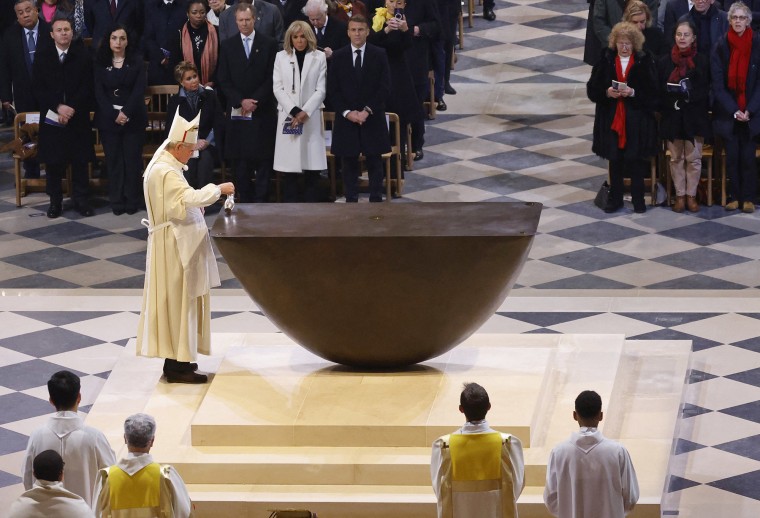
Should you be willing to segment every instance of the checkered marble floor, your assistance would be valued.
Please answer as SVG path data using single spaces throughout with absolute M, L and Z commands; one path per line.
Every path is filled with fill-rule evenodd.
M 537 201 L 545 206 L 532 251 L 510 299 L 483 327 L 482 332 L 529 333 L 625 333 L 629 339 L 692 339 L 694 368 L 686 386 L 686 404 L 675 446 L 665 506 L 671 516 L 760 516 L 760 303 L 757 298 L 760 285 L 760 215 L 728 214 L 720 206 L 705 207 L 697 214 L 676 214 L 662 207 L 650 208 L 646 214 L 634 214 L 629 203 L 619 214 L 605 215 L 591 203 L 606 173 L 606 164 L 591 154 L 593 108 L 584 95 L 590 68 L 581 62 L 587 10 L 586 1 L 497 0 L 497 21 L 489 23 L 476 16 L 451 77 L 458 94 L 444 98 L 450 108 L 428 124 L 424 159 L 408 174 L 403 198 L 392 203 L 439 201 Z M 51 373 L 63 367 L 79 372 L 83 380 L 83 412 L 93 402 L 125 344 L 135 336 L 147 233 L 138 223 L 144 214 L 113 216 L 104 200 L 95 200 L 96 217 L 81 218 L 70 210 L 53 222 L 44 216 L 48 201 L 43 194 L 32 194 L 16 209 L 10 161 L 0 158 L 0 503 L 19 495 L 19 466 L 27 435 L 50 410 L 44 384 Z M 272 332 L 274 328 L 238 290 L 239 285 L 222 260 L 223 287 L 214 292 L 213 332 Z

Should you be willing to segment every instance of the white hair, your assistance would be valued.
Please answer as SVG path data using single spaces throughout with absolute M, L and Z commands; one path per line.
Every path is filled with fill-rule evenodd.
M 327 3 L 323 0 L 308 0 L 302 9 L 303 14 L 307 15 L 308 17 L 308 13 L 317 10 L 322 14 L 327 13 L 328 7 Z
M 148 446 L 151 440 L 155 437 L 156 425 L 155 419 L 150 415 L 142 413 L 138 413 L 130 416 L 125 420 L 124 427 L 125 437 L 128 445 L 134 446 L 140 448 L 144 448 Z

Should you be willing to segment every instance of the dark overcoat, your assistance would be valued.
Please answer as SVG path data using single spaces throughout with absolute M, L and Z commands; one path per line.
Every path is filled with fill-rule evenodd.
M 332 153 L 337 156 L 357 156 L 361 153 L 368 155 L 382 154 L 390 151 L 389 134 L 385 117 L 387 98 L 390 92 L 390 73 L 388 61 L 384 50 L 368 43 L 366 47 L 361 76 L 359 78 L 354 69 L 353 46 L 349 45 L 335 51 L 331 58 L 333 62 L 328 78 L 327 93 L 330 98 L 336 114 L 332 137 Z M 362 111 L 366 105 L 374 113 L 369 116 L 364 124 L 360 126 L 343 117 L 343 111 Z
M 687 70 L 686 77 L 690 80 L 691 87 L 688 97 L 680 93 L 668 92 L 667 85 L 669 77 L 675 67 L 670 55 L 663 56 L 657 61 L 659 96 L 660 105 L 658 110 L 661 114 L 660 127 L 660 137 L 669 140 L 679 138 L 684 131 L 686 137 L 691 138 L 698 136 L 708 139 L 712 136 L 711 124 L 709 116 L 709 98 L 710 84 L 709 57 L 698 53 L 694 58 L 695 68 Z
M 646 52 L 637 53 L 627 79 L 627 85 L 635 90 L 635 95 L 624 100 L 626 108 L 626 128 L 627 142 L 624 150 L 618 150 L 618 134 L 611 129 L 617 106 L 617 99 L 607 97 L 607 90 L 616 78 L 615 65 L 616 52 L 606 49 L 602 57 L 592 70 L 591 77 L 587 84 L 587 94 L 589 99 L 596 104 L 592 151 L 604 159 L 645 159 L 657 154 L 657 130 L 654 115 L 658 100 L 657 95 L 656 69 L 652 56 Z
M 277 52 L 277 42 L 272 38 L 256 32 L 251 47 L 250 56 L 246 57 L 244 45 L 239 33 L 222 43 L 219 57 L 217 79 L 227 101 L 227 119 L 224 157 L 227 159 L 241 159 L 272 160 L 274 155 L 277 119 L 277 104 L 273 91 L 273 73 L 275 57 Z M 242 100 L 248 98 L 258 100 L 257 107 L 250 120 L 231 120 L 231 109 L 240 108 Z
M 216 96 L 214 91 L 206 89 L 201 86 L 199 98 L 197 106 L 194 111 L 187 99 L 184 95 L 176 94 L 170 98 L 167 107 L 167 117 L 166 122 L 167 134 L 178 108 L 179 108 L 179 114 L 186 120 L 191 121 L 197 116 L 199 111 L 201 115 L 199 125 L 199 129 L 198 138 L 207 140 L 211 131 L 214 130 L 215 147 L 220 150 L 225 148 L 221 145 L 221 141 L 224 131 L 224 120 L 223 111 Z
M 145 131 L 147 123 L 147 108 L 144 101 L 147 80 L 144 63 L 140 57 L 134 57 L 125 62 L 121 69 L 117 69 L 96 64 L 94 75 L 94 85 L 96 105 L 94 124 L 101 132 L 120 133 Z M 124 125 L 116 124 L 115 120 L 119 111 L 113 106 L 122 106 L 121 110 L 130 120 Z
M 731 52 L 725 35 L 717 41 L 710 61 L 713 97 L 713 126 L 715 133 L 724 139 L 730 140 L 734 138 L 734 113 L 739 110 L 735 95 L 728 88 L 728 66 Z M 754 32 L 752 42 L 752 47 L 746 83 L 746 94 L 747 104 L 746 109 L 751 115 L 760 113 L 760 85 L 758 85 L 760 66 L 760 34 Z M 749 123 L 750 136 L 755 137 L 760 133 L 760 117 L 751 116 Z
M 432 69 L 431 50 L 433 42 L 439 38 L 441 31 L 441 21 L 436 0 L 408 0 L 405 10 L 406 19 L 411 31 L 417 26 L 419 27 L 419 36 L 413 36 L 413 44 L 407 51 L 407 59 L 415 85 L 427 82 L 428 72 Z M 370 16 L 374 15 L 374 11 Z
M 61 64 L 55 44 L 38 53 L 33 66 L 34 86 L 34 93 L 39 105 L 41 116 L 37 160 L 47 163 L 64 163 L 72 161 L 89 161 L 94 160 L 93 137 L 90 119 L 90 111 L 93 106 L 93 86 L 94 82 L 92 61 L 86 47 L 72 43 L 67 53 L 65 61 Z M 59 127 L 44 123 L 45 115 L 49 110 L 55 111 L 62 104 L 72 107 L 76 112 L 66 126 Z

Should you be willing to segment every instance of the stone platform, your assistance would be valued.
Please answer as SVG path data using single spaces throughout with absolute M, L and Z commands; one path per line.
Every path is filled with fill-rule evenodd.
M 690 353 L 689 341 L 626 341 L 622 335 L 531 335 L 475 334 L 457 348 L 417 366 L 394 372 L 358 372 L 327 362 L 300 347 L 281 334 L 213 334 L 215 357 L 201 359 L 201 368 L 215 373 L 210 384 L 202 386 L 169 385 L 160 380 L 160 362 L 135 357 L 130 343 L 90 413 L 87 423 L 105 430 L 118 454 L 123 445 L 121 424 L 127 415 L 142 410 L 157 417 L 158 432 L 153 452 L 158 461 L 176 465 L 188 485 L 200 517 L 268 516 L 267 509 L 297 507 L 315 510 L 321 518 L 343 518 L 364 516 L 435 517 L 435 502 L 430 483 L 429 466 L 430 444 L 440 435 L 457 429 L 464 420 L 457 407 L 463 381 L 476 381 L 488 389 L 493 407 L 488 417 L 492 427 L 519 435 L 525 447 L 526 487 L 519 501 L 520 517 L 549 517 L 541 501 L 549 450 L 576 428 L 571 416 L 575 395 L 586 388 L 600 392 L 606 407 L 602 429 L 606 436 L 624 441 L 630 451 L 638 473 L 642 497 L 632 517 L 658 517 Z

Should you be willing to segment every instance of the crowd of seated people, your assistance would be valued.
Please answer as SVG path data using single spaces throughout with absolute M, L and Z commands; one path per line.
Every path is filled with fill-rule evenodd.
M 726 2 L 729 11 L 724 13 L 714 0 L 694 0 L 692 9 L 683 11 L 682 0 L 669 0 L 664 13 L 665 35 L 654 24 L 652 6 L 639 0 L 629 0 L 622 12 L 616 2 L 596 0 L 592 6 L 585 58 L 594 65 L 587 87 L 588 98 L 596 104 L 593 140 L 593 153 L 609 161 L 610 189 L 604 212 L 614 213 L 623 206 L 624 177 L 630 177 L 632 202 L 635 213 L 645 213 L 644 180 L 651 159 L 661 150 L 660 141 L 664 140 L 669 154 L 670 170 L 676 194 L 672 210 L 698 212 L 697 192 L 700 181 L 703 145 L 717 137 L 725 152 L 726 175 L 729 181 L 729 200 L 724 207 L 729 211 L 754 212 L 757 193 L 756 151 L 760 125 L 760 88 L 757 70 L 760 65 L 760 35 L 754 33 L 752 27 L 754 11 L 741 1 Z M 601 42 L 603 49 L 595 55 L 592 46 Z M 674 20 L 676 11 L 683 14 Z
M 450 0 L 255 0 L 251 3 L 219 0 L 15 0 L 0 13 L 3 46 L 0 52 L 0 99 L 5 110 L 40 113 L 39 156 L 24 163 L 24 178 L 39 178 L 41 162 L 45 167 L 50 219 L 59 217 L 64 210 L 61 183 L 68 169 L 72 178 L 72 208 L 85 217 L 94 214 L 89 202 L 89 168 L 95 156 L 87 131 L 97 127 L 104 157 L 99 163 L 108 179 L 110 203 L 114 214 L 132 214 L 142 208 L 141 177 L 147 113 L 145 94 L 148 85 L 178 85 L 168 108 L 181 110 L 184 117 L 202 111 L 205 129 L 198 145 L 198 156 L 191 160 L 188 181 L 195 186 L 207 181 L 215 166 L 223 162 L 233 173 L 243 202 L 270 200 L 269 184 L 275 172 L 285 174 L 286 201 L 315 200 L 314 176 L 324 169 L 321 159 L 274 168 L 275 148 L 288 149 L 298 125 L 307 131 L 302 141 L 321 134 L 322 110 L 332 111 L 332 93 L 326 91 L 333 52 L 349 45 L 348 20 L 361 16 L 370 27 L 368 44 L 383 47 L 392 71 L 391 90 L 383 111 L 398 113 L 402 124 L 402 142 L 408 125 L 411 130 L 411 148 L 402 152 L 416 160 L 423 160 L 425 101 L 447 110 L 443 95 L 456 93 L 448 81 L 456 20 L 451 14 Z M 295 124 L 287 139 L 282 137 L 284 118 L 276 115 L 291 104 L 283 96 L 295 94 L 297 81 L 306 89 L 285 116 Z M 298 20 L 300 33 L 306 30 L 307 51 L 294 49 L 284 33 Z M 311 62 L 327 64 L 323 77 L 312 78 Z M 429 73 L 438 80 L 431 100 Z M 492 7 L 484 7 L 486 20 L 495 17 Z M 291 51 L 279 57 L 275 68 L 275 55 L 284 48 Z M 295 180 L 308 177 L 304 188 Z M 323 57 L 314 61 L 313 49 Z M 402 171 L 393 171 L 398 180 Z

